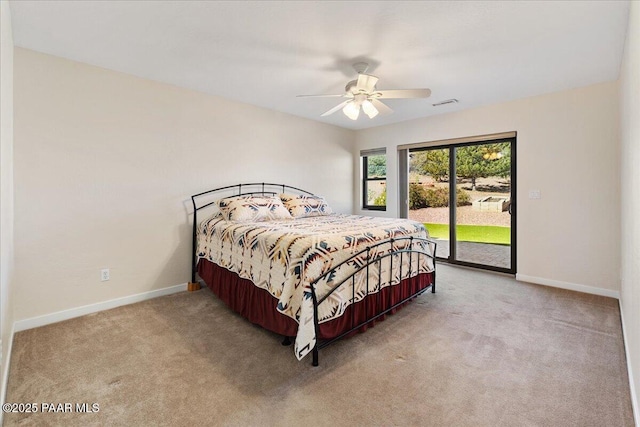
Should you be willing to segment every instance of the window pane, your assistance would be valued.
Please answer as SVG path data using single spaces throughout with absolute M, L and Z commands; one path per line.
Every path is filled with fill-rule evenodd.
M 450 216 L 449 199 L 449 149 L 430 149 L 410 152 L 409 157 L 409 219 L 423 223 L 429 232 L 429 236 L 437 242 L 437 256 L 443 258 L 449 258 L 449 235 Z
M 507 269 L 511 269 L 511 215 L 510 211 L 511 197 L 511 143 L 489 143 L 455 148 L 456 164 L 456 188 L 458 204 L 456 220 L 456 260 Z
M 376 180 L 374 181 L 365 181 L 365 190 L 367 197 L 367 206 L 386 206 L 386 180 Z
M 367 157 L 367 164 L 368 168 L 367 173 L 367 178 L 386 178 L 386 155 L 374 155 Z

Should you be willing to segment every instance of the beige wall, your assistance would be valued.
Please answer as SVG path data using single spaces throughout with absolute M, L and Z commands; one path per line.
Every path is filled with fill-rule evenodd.
M 352 157 L 354 133 L 344 129 L 139 78 L 27 50 L 15 48 L 15 226 L 16 280 L 15 317 L 19 320 L 188 282 L 190 275 L 190 253 L 191 237 L 190 194 L 239 182 L 282 182 L 325 195 L 336 211 L 349 213 L 352 201 Z M 111 281 L 99 282 L 99 269 L 111 269 Z
M 635 392 L 634 398 L 636 422 L 640 426 L 640 401 L 637 396 L 640 391 L 640 225 L 639 221 L 640 215 L 640 4 L 632 2 L 630 11 L 625 50 L 620 79 L 621 157 L 621 175 L 622 201 L 621 222 L 623 231 L 621 241 L 622 262 L 621 303 L 623 322 L 625 327 L 628 362 L 631 369 L 632 388 Z
M 435 116 L 359 131 L 354 155 L 363 149 L 387 146 L 388 166 L 388 211 L 383 215 L 394 216 L 398 215 L 397 179 L 397 145 L 511 131 L 517 131 L 517 180 L 518 216 L 517 241 L 518 259 L 517 272 L 540 283 L 562 285 L 579 289 L 604 289 L 603 294 L 615 295 L 620 287 L 619 267 L 620 259 L 618 104 L 618 86 L 616 81 L 454 113 Z M 360 182 L 356 179 L 354 185 L 354 210 L 361 213 Z M 528 192 L 533 189 L 541 190 L 542 199 L 528 200 Z M 357 157 L 353 166 L 358 168 Z
M 0 167 L 0 337 L 2 345 L 0 369 L 0 385 L 1 391 L 0 402 L 4 402 L 5 384 L 5 379 L 8 372 L 8 352 L 10 348 L 11 329 L 13 323 L 12 302 L 13 298 L 12 291 L 14 271 L 14 261 L 13 254 L 14 250 L 13 227 L 14 216 L 13 185 L 13 43 L 10 11 L 8 1 L 2 0 L 0 4 Z

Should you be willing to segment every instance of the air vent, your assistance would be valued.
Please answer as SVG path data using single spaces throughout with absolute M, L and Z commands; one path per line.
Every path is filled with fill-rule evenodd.
M 458 103 L 459 101 L 456 99 L 449 99 L 447 100 L 437 103 L 431 105 L 435 107 L 439 106 L 443 106 L 442 105 Z

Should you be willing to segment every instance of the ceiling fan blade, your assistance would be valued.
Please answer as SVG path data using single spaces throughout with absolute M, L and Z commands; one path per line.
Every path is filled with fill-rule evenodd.
M 321 115 L 322 117 L 330 115 L 334 113 L 343 108 L 346 104 L 350 102 L 352 100 L 347 100 L 334 107 Z
M 343 97 L 346 95 L 344 94 L 328 94 L 324 95 L 298 95 L 295 97 Z
M 401 89 L 399 90 L 388 90 L 376 91 L 377 98 L 428 98 L 431 94 L 431 89 Z
M 380 101 L 374 98 L 374 99 L 369 100 L 378 111 L 380 115 L 387 115 L 393 113 L 393 110 L 389 107 Z
M 374 89 L 379 79 L 375 76 L 364 74 L 359 74 L 356 86 L 356 89 L 363 91 L 367 93 L 371 93 Z

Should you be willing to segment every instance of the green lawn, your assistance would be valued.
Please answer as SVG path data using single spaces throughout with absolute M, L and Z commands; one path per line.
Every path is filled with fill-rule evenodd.
M 510 227 L 494 226 L 468 225 L 458 225 L 456 228 L 456 236 L 458 241 L 462 241 L 497 244 L 506 245 L 510 245 Z M 433 238 L 449 240 L 449 224 L 438 224 L 424 223 L 430 235 Z

